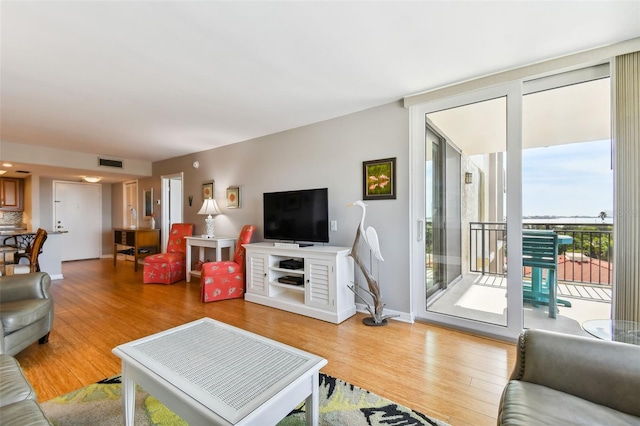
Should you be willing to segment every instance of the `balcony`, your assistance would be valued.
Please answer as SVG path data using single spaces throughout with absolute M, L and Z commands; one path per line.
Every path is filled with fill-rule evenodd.
M 548 318 L 548 306 L 524 303 L 525 328 L 541 328 L 575 334 L 584 335 L 581 324 L 588 319 L 609 318 L 612 298 L 612 274 L 611 252 L 613 245 L 613 225 L 593 223 L 575 224 L 551 223 L 524 223 L 523 228 L 552 230 L 561 235 L 571 236 L 573 243 L 558 246 L 558 298 L 570 301 L 571 307 L 559 306 L 559 313 L 556 319 Z M 498 324 L 505 324 L 507 282 L 506 277 L 508 247 L 506 239 L 506 227 L 504 223 L 490 222 L 470 222 L 468 244 L 467 265 L 461 279 L 430 300 L 428 310 Z M 531 268 L 524 267 L 522 280 L 531 279 Z

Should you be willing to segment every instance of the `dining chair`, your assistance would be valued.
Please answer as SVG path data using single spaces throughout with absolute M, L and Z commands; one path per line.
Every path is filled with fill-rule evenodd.
M 250 243 L 252 235 L 255 230 L 255 226 L 251 225 L 245 225 L 240 232 L 233 257 L 233 259 L 226 261 L 208 262 L 203 264 L 201 278 L 201 301 L 204 303 L 213 301 L 243 297 L 245 286 L 245 249 L 242 245 Z
M 42 253 L 44 244 L 47 239 L 48 235 L 47 231 L 41 228 L 40 227 L 37 231 L 32 243 L 25 253 L 29 256 L 16 257 L 14 260 L 16 264 L 13 267 L 13 274 L 23 274 L 36 272 L 40 272 L 39 255 Z M 28 259 L 28 264 L 21 264 L 19 260 L 24 258 Z

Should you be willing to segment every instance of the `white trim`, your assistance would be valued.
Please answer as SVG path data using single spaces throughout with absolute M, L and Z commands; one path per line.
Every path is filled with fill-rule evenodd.
M 414 323 L 414 319 L 411 313 L 404 312 L 400 311 L 390 310 L 385 308 L 383 314 L 386 315 L 396 315 L 391 319 L 395 320 L 408 323 Z M 356 311 L 360 313 L 369 314 L 370 316 L 370 312 L 367 309 L 365 304 L 360 303 L 356 303 Z
M 572 54 L 544 61 L 513 69 L 507 70 L 486 76 L 465 81 L 417 94 L 404 97 L 404 106 L 407 107 L 439 99 L 445 98 L 488 87 L 516 81 L 524 80 L 560 72 L 562 70 L 573 70 L 603 63 L 608 61 L 615 56 L 633 52 L 640 51 L 640 38 L 635 38 L 618 43 Z
M 571 85 L 583 83 L 603 78 L 610 77 L 610 68 L 608 60 L 607 62 L 597 65 L 559 73 L 533 78 L 523 82 L 523 95 L 529 94 L 561 87 Z

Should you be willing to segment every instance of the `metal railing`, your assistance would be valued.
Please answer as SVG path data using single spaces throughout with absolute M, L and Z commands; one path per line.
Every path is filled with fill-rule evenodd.
M 558 279 L 561 281 L 590 284 L 611 285 L 613 266 L 612 259 L 614 243 L 613 238 L 613 225 L 609 224 L 525 223 L 523 229 L 547 229 L 572 238 L 572 243 L 559 245 Z M 471 272 L 495 275 L 506 275 L 507 243 L 506 238 L 506 224 L 497 222 L 471 222 L 469 238 L 469 268 Z

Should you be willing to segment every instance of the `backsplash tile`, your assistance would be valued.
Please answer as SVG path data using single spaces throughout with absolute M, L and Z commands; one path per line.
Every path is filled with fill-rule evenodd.
M 18 225 L 22 224 L 23 218 L 23 212 L 9 211 L 7 212 L 3 212 L 2 218 L 1 216 L 0 219 L 0 225 Z

